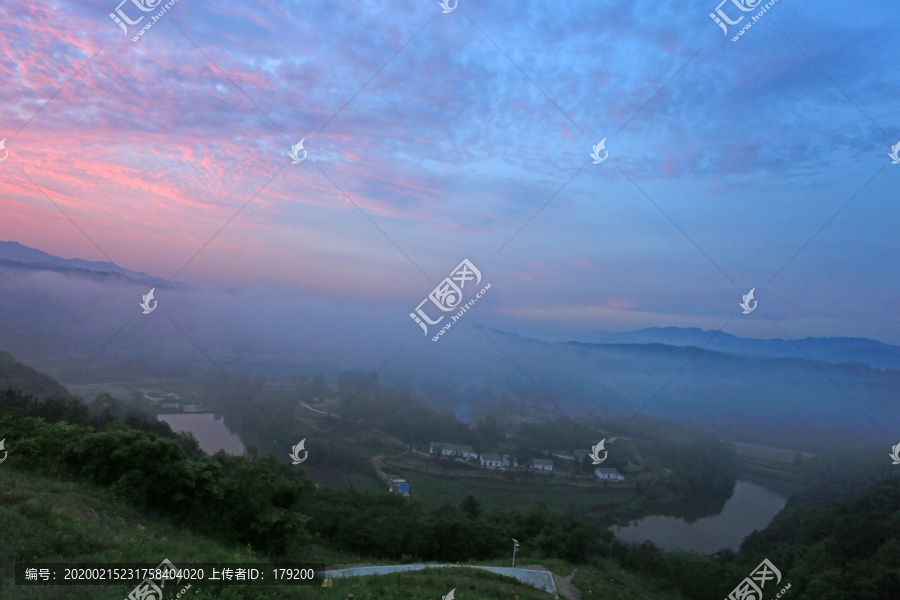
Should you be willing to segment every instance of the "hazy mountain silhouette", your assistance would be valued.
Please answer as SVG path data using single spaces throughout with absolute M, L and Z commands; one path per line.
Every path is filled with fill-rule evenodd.
M 742 356 L 701 347 L 716 332 L 708 332 L 697 345 L 641 344 L 551 343 L 485 327 L 481 328 L 542 391 L 570 415 L 630 415 L 638 411 L 653 416 L 705 423 L 729 439 L 821 450 L 832 444 L 858 443 L 878 433 L 873 421 L 885 432 L 900 426 L 900 414 L 896 399 L 900 384 L 900 371 L 856 363 L 835 363 L 807 358 L 797 350 L 791 357 Z M 477 377 L 487 385 L 503 383 L 513 396 L 526 394 L 530 384 L 510 370 L 496 367 L 497 361 L 470 354 L 469 377 Z M 445 360 L 441 370 L 447 372 L 454 366 Z M 542 394 L 533 390 L 531 395 L 539 401 Z M 478 359 L 479 367 L 470 366 Z
M 835 363 L 862 363 L 870 366 L 895 369 L 900 368 L 900 347 L 865 338 L 838 337 L 824 338 L 811 337 L 795 340 L 742 338 L 723 332 L 717 333 L 697 328 L 655 327 L 633 331 L 616 333 L 598 331 L 585 335 L 580 341 L 584 342 L 608 344 L 664 344 L 678 346 L 696 346 L 737 356 L 777 358 L 810 358 L 814 360 Z
M 746 339 L 725 333 L 668 327 L 621 333 L 592 332 L 579 341 L 553 343 L 462 321 L 438 345 L 422 337 L 420 329 L 410 325 L 408 305 L 376 306 L 357 299 L 339 303 L 294 286 L 259 286 L 230 291 L 199 288 L 157 289 L 158 310 L 147 316 L 138 305 L 147 288 L 130 284 L 111 264 L 60 258 L 13 243 L 0 244 L 0 344 L 0 348 L 62 380 L 84 385 L 120 380 L 125 373 L 138 380 L 151 371 L 159 376 L 193 373 L 202 380 L 224 371 L 264 376 L 266 381 L 288 384 L 292 376 L 320 369 L 332 377 L 342 368 L 361 368 L 377 374 L 382 383 L 407 388 L 432 404 L 473 420 L 492 414 L 544 419 L 585 416 L 628 417 L 636 413 L 705 424 L 727 439 L 817 451 L 834 444 L 854 444 L 900 427 L 900 348 L 863 338 L 807 338 L 799 341 Z
M 88 275 L 93 274 L 99 274 L 129 278 L 136 283 L 155 285 L 166 285 L 166 280 L 141 272 L 137 272 L 122 268 L 112 262 L 98 261 L 89 261 L 81 259 L 66 259 L 14 242 L 0 241 L 0 266 L 10 268 L 57 271 L 64 273 Z M 183 284 L 173 283 L 171 287 L 183 286 Z

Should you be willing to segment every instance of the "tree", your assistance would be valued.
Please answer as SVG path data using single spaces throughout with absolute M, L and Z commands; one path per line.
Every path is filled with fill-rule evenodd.
M 483 512 L 480 502 L 472 495 L 468 495 L 461 503 L 460 508 L 464 513 L 468 514 L 470 518 L 475 519 Z
M 480 450 L 483 450 L 495 447 L 498 442 L 504 438 L 504 430 L 492 414 L 485 419 L 480 421 L 475 428 L 476 443 Z

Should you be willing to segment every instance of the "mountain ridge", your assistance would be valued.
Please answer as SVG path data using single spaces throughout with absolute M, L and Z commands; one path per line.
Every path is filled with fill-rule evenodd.
M 694 346 L 742 357 L 787 358 L 805 358 L 837 364 L 850 363 L 860 363 L 876 368 L 900 369 L 900 347 L 868 338 L 856 337 L 808 337 L 792 341 L 775 338 L 743 338 L 731 334 L 695 328 L 665 327 L 653 327 L 625 332 L 614 332 L 596 331 L 589 333 L 582 340 L 571 340 L 561 344 L 660 344 L 685 347 Z
M 0 240 L 0 266 L 11 268 L 23 268 L 35 270 L 48 270 L 58 272 L 71 271 L 123 276 L 135 282 L 160 286 L 167 284 L 167 280 L 142 272 L 134 271 L 120 267 L 114 263 L 106 261 L 90 261 L 78 258 L 66 259 L 13 241 L 9 242 Z M 172 287 L 179 287 L 185 284 L 171 283 Z

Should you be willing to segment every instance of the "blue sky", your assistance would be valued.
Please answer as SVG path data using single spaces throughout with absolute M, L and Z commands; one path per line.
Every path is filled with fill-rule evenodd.
M 466 2 L 444 15 L 437 1 L 329 3 L 314 1 L 205 2 L 180 0 L 135 43 L 108 18 L 118 2 L 6 4 L 0 8 L 1 69 L 0 132 L 11 155 L 0 167 L 1 237 L 67 257 L 113 261 L 166 278 L 188 263 L 178 278 L 193 284 L 235 288 L 287 283 L 319 295 L 411 309 L 465 257 L 475 262 L 494 287 L 478 307 L 480 321 L 503 327 L 559 332 L 675 325 L 719 329 L 733 316 L 728 332 L 756 337 L 865 336 L 900 344 L 900 329 L 895 315 L 899 169 L 887 155 L 900 138 L 897 105 L 900 71 L 893 67 L 900 16 L 893 5 L 780 0 L 735 43 L 708 18 L 716 2 Z M 738 301 L 752 287 L 761 310 L 741 316 Z M 292 165 L 286 151 L 304 137 L 308 160 Z M 609 159 L 592 165 L 590 148 L 605 137 Z M 123 11 L 141 14 L 129 1 Z

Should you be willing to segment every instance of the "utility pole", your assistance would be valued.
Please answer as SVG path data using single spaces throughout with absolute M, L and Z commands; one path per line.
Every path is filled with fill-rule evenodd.
M 515 565 L 515 559 L 516 551 L 519 546 L 519 542 L 517 540 L 513 539 L 512 540 L 514 543 L 513 557 L 512 562 L 512 566 L 514 569 Z

